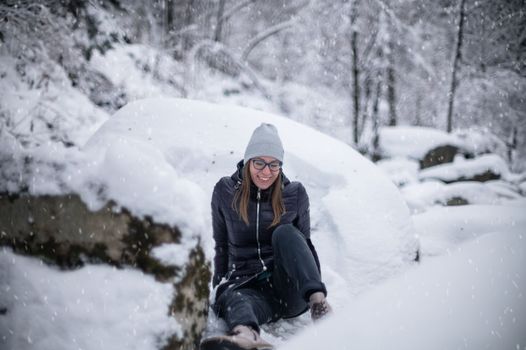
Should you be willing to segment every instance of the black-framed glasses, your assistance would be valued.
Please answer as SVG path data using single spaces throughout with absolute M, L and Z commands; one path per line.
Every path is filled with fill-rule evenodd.
M 281 169 L 282 163 L 278 160 L 267 163 L 263 159 L 257 158 L 253 159 L 252 158 L 252 163 L 255 169 L 261 171 L 267 166 L 269 167 L 270 171 L 274 172 L 278 172 Z

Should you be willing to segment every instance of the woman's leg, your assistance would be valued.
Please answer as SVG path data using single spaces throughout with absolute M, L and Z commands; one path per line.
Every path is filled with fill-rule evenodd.
M 215 305 L 215 309 L 218 316 L 224 319 L 230 331 L 236 326 L 241 325 L 248 326 L 259 332 L 259 325 L 269 322 L 272 318 L 272 309 L 269 302 L 267 293 L 256 286 L 252 288 L 228 289 L 220 295 Z
M 275 261 L 274 263 L 273 282 L 275 292 L 278 296 L 279 301 L 281 308 L 282 317 L 288 318 L 296 316 L 304 312 L 308 309 L 308 303 L 310 295 L 316 292 L 322 292 L 326 295 L 327 293 L 325 285 L 321 282 L 321 276 L 311 251 L 308 246 L 305 238 L 301 232 L 291 224 L 278 226 L 273 233 L 272 241 Z
M 228 289 L 220 295 L 214 306 L 214 310 L 218 316 L 224 319 L 229 330 L 227 334 L 204 339 L 201 344 L 201 348 L 207 348 L 207 344 L 212 345 L 215 350 L 220 343 L 226 349 L 230 349 L 232 344 L 235 348 L 252 349 L 271 349 L 273 346 L 259 336 L 260 330 L 259 325 L 270 321 L 272 314 L 271 308 L 267 298 L 271 297 L 270 288 L 266 292 L 257 284 L 250 288 Z

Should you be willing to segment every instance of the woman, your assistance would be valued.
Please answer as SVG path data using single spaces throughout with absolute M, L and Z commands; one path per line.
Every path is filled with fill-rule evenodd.
M 276 128 L 270 124 L 261 124 L 254 131 L 246 149 L 244 159 L 238 163 L 236 172 L 230 177 L 224 177 L 215 186 L 212 198 L 212 215 L 215 249 L 213 285 L 216 290 L 216 296 L 213 308 L 217 315 L 224 319 L 230 331 L 229 335 L 221 337 L 226 342 L 230 342 L 247 349 L 272 347 L 259 336 L 260 325 L 283 318 L 295 317 L 310 309 L 312 319 L 316 320 L 330 312 L 330 307 L 326 300 L 327 290 L 321 280 L 319 259 L 310 238 L 309 200 L 305 189 L 301 183 L 289 181 L 282 172 L 284 150 Z

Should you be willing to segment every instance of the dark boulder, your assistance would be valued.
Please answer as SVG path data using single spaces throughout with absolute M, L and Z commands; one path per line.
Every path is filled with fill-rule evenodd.
M 468 200 L 458 196 L 454 196 L 456 197 L 449 198 L 446 202 L 447 207 L 448 206 L 452 206 L 467 205 L 469 204 Z
M 0 198 L 0 246 L 11 247 L 15 253 L 39 257 L 46 263 L 56 265 L 63 269 L 74 269 L 89 263 L 101 263 L 119 267 L 131 266 L 152 275 L 160 282 L 173 282 L 175 293 L 171 305 L 167 306 L 167 313 L 174 317 L 182 327 L 184 335 L 181 340 L 174 336 L 165 349 L 193 348 L 205 326 L 209 293 L 210 268 L 199 241 L 189 252 L 184 266 L 168 266 L 155 259 L 150 253 L 152 249 L 165 243 L 180 243 L 182 234 L 178 228 L 156 223 L 150 218 L 138 218 L 125 209 L 118 209 L 113 202 L 99 210 L 91 212 L 77 195 L 47 196 L 37 196 L 23 195 L 17 196 L 2 194 Z
M 452 162 L 459 151 L 458 147 L 450 145 L 443 145 L 430 150 L 424 157 L 424 158 L 420 160 L 420 169 L 424 169 L 441 164 L 448 163 Z

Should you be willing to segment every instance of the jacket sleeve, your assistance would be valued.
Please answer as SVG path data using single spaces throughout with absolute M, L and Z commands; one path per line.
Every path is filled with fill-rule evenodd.
M 301 183 L 298 183 L 297 205 L 298 211 L 298 216 L 296 220 L 296 227 L 302 232 L 306 239 L 310 239 L 310 207 L 309 198 L 307 193 L 304 187 Z
M 213 192 L 211 204 L 212 210 L 212 215 L 213 237 L 215 242 L 214 273 L 212 283 L 213 287 L 215 288 L 226 274 L 228 269 L 228 238 L 225 221 L 225 218 L 220 206 L 221 199 L 220 194 L 222 185 L 220 180 L 216 185 Z
M 305 238 L 315 260 L 319 272 L 321 273 L 320 261 L 315 248 L 310 238 L 311 229 L 310 224 L 310 204 L 308 195 L 304 187 L 300 182 L 298 190 L 298 217 L 296 227 L 304 234 Z

